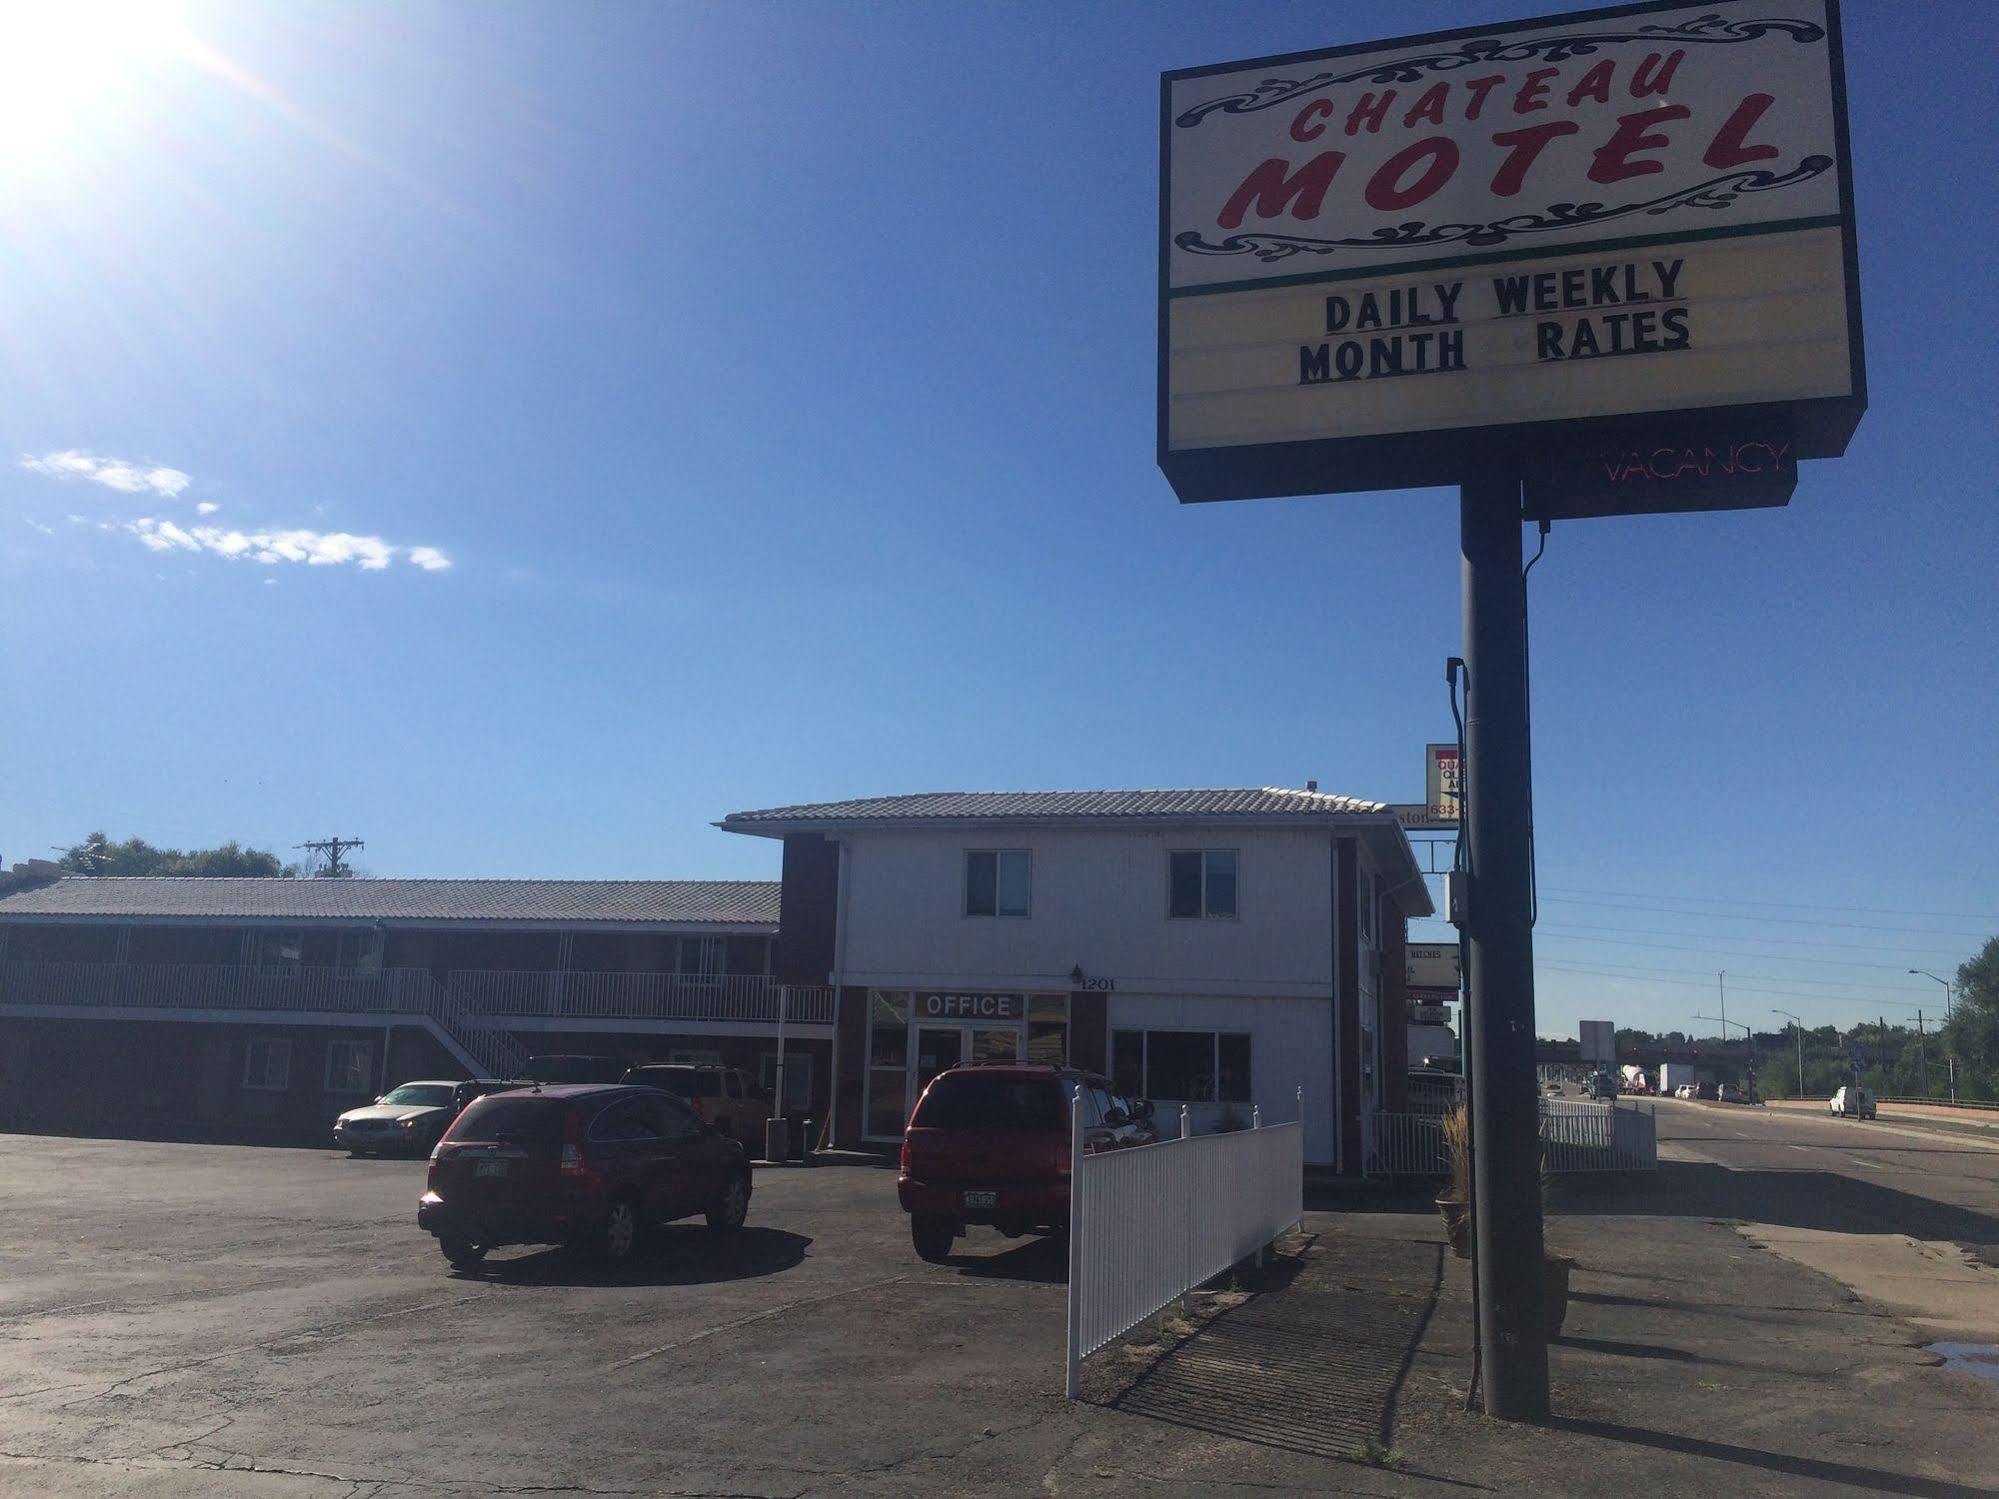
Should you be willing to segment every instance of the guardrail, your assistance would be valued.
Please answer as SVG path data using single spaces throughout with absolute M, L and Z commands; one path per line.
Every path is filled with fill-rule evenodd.
M 1249 1130 L 1191 1137 L 1186 1107 L 1181 1109 L 1179 1138 L 1127 1149 L 1085 1153 L 1082 1097 L 1072 1100 L 1067 1381 L 1067 1398 L 1079 1397 L 1081 1360 L 1212 1277 L 1250 1257 L 1303 1218 L 1303 1128 L 1300 1122 L 1264 1127 L 1256 1111 Z
M 1912 1096 L 1875 1095 L 1877 1103 L 1933 1106 L 1984 1111 L 1999 1111 L 1999 1102 L 1991 1101 Z
M 1653 1170 L 1658 1165 L 1656 1121 L 1651 1111 L 1617 1104 L 1571 1103 L 1543 1098 L 1539 1109 L 1544 1168 L 1553 1174 Z M 1372 1117 L 1368 1170 L 1372 1174 L 1407 1176 L 1448 1176 L 1449 1156 L 1443 1133 L 1443 1116 L 1430 1112 L 1378 1112 Z

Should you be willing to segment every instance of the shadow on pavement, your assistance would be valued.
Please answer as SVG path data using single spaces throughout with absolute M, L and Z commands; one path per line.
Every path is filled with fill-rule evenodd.
M 1661 1162 L 1654 1179 L 1624 1177 L 1566 1181 L 1557 1188 L 1554 1213 L 1635 1215 L 1734 1220 L 1845 1233 L 1894 1233 L 1925 1239 L 1984 1244 L 1999 1242 L 1999 1218 L 1839 1173 L 1812 1169 L 1782 1170 L 1733 1169 L 1701 1162 Z
M 991 1255 L 967 1255 L 954 1253 L 946 1263 L 965 1276 L 1065 1284 L 1068 1270 L 1067 1240 L 1058 1234 L 1031 1238 L 999 1253 Z
M 605 1264 L 583 1252 L 559 1248 L 539 1249 L 520 1256 L 490 1258 L 472 1272 L 454 1272 L 451 1278 L 522 1287 L 575 1286 L 694 1285 L 753 1278 L 787 1271 L 801 1263 L 812 1239 L 792 1232 L 750 1225 L 732 1234 L 719 1234 L 700 1226 L 675 1225 L 653 1231 L 628 1261 L 618 1265 Z
M 1656 1450 L 1734 1463 L 1775 1473 L 1891 1494 L 1920 1496 L 1924 1499 L 1989 1499 L 1992 1490 L 1855 1465 L 1803 1457 L 1600 1421 L 1554 1417 L 1545 1424 L 1554 1429 Z
M 1342 1284 L 1324 1259 L 1308 1270 L 1302 1255 L 1280 1256 L 1254 1285 L 1259 1292 L 1284 1288 L 1282 1296 L 1262 1294 L 1217 1316 L 1173 1347 L 1103 1403 L 1116 1411 L 1316 1458 L 1360 1462 L 1391 1448 L 1398 1401 L 1443 1288 L 1445 1246 L 1409 1246 L 1427 1262 L 1422 1294 L 1389 1294 L 1379 1287 Z M 1402 1472 L 1455 1486 L 1481 1487 L 1403 1468 Z

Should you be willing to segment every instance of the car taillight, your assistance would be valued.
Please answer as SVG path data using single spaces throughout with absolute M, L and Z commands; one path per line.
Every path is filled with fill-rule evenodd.
M 705 1110 L 703 1100 L 697 1096 L 687 1100 L 690 1111 L 696 1118 L 705 1120 Z
M 566 1137 L 562 1147 L 558 1172 L 563 1176 L 580 1177 L 590 1173 L 583 1156 L 582 1120 L 579 1113 L 571 1112 L 566 1119 Z
M 906 1137 L 900 1148 L 898 1168 L 901 1175 L 907 1176 L 912 1174 L 913 1156 L 909 1141 Z

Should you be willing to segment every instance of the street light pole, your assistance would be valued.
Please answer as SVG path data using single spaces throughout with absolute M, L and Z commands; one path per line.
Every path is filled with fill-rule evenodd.
M 1944 986 L 1946 994 L 1946 1004 L 1945 1023 L 1948 1028 L 1953 1012 L 1952 1005 L 1954 985 L 1951 981 L 1926 971 L 1912 968 L 1907 971 L 1912 975 L 1928 977 Z M 1951 1101 L 1955 1103 L 1955 1078 L 1954 1053 L 1951 1048 L 1949 1034 L 1945 1031 L 1946 1059 L 1949 1078 L 1949 1093 Z
M 1797 1059 L 1798 1097 L 1803 1099 L 1805 1092 L 1802 1045 L 1802 1023 L 1800 1017 L 1792 1013 L 1773 1008 L 1773 1012 L 1787 1017 L 1793 1022 L 1797 1043 Z

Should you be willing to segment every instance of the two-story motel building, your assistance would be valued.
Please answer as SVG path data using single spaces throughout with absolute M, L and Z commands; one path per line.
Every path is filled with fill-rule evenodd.
M 1432 908 L 1405 835 L 1387 806 L 1316 791 L 1269 789 L 941 793 L 779 807 L 731 814 L 718 827 L 782 841 L 781 881 L 262 880 L 0 876 L 0 1120 L 21 1127 L 233 1126 L 303 1139 L 321 1138 L 335 1113 L 408 1076 L 514 1075 L 531 1052 L 722 1062 L 772 1083 L 782 1034 L 789 1113 L 817 1120 L 838 1146 L 894 1143 L 918 1092 L 944 1066 L 991 1057 L 1066 1061 L 1107 1072 L 1172 1118 L 1185 1103 L 1196 1129 L 1295 1116 L 1302 1091 L 1308 1162 L 1349 1175 L 1364 1171 L 1374 1111 L 1399 1106 L 1406 1068 L 1405 921 Z

